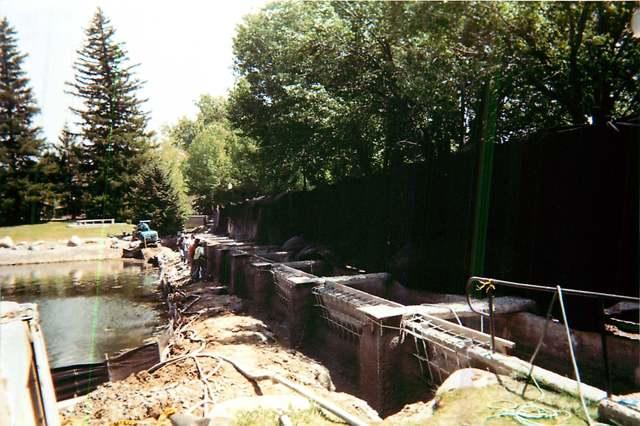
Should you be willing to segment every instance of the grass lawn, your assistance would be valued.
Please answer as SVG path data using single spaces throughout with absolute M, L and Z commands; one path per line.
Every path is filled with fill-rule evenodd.
M 48 223 L 7 227 L 0 227 L 0 238 L 7 236 L 11 237 L 15 243 L 22 241 L 53 240 L 68 240 L 71 236 L 75 235 L 81 238 L 85 238 L 106 237 L 110 235 L 120 234 L 124 232 L 130 232 L 136 227 L 133 225 L 120 223 L 112 225 L 81 227 L 71 227 L 67 226 L 70 222 L 48 222 Z
M 505 377 L 501 385 L 494 385 L 481 388 L 466 388 L 445 393 L 439 401 L 432 417 L 419 423 L 432 426 L 463 425 L 505 426 L 509 425 L 528 424 L 516 421 L 514 414 L 519 413 L 532 415 L 527 419 L 531 424 L 542 425 L 556 425 L 571 426 L 588 425 L 578 399 L 567 395 L 545 390 L 541 393 L 532 385 L 528 386 L 525 398 L 520 395 L 522 383 Z M 592 419 L 597 419 L 597 407 L 592 405 L 589 409 Z M 549 414 L 554 414 L 549 418 L 544 417 Z

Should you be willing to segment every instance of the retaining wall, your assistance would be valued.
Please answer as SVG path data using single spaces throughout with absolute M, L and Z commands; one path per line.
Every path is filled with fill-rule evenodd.
M 293 347 L 318 349 L 328 357 L 338 357 L 345 368 L 353 368 L 349 375 L 357 385 L 356 393 L 383 415 L 393 412 L 405 403 L 426 398 L 432 387 L 440 383 L 455 370 L 466 367 L 494 368 L 504 373 L 506 367 L 493 365 L 486 358 L 489 337 L 470 328 L 450 326 L 477 342 L 485 341 L 484 348 L 476 350 L 474 345 L 466 346 L 450 332 L 431 327 L 418 339 L 402 330 L 401 321 L 409 314 L 430 317 L 453 318 L 447 307 L 457 306 L 464 324 L 476 329 L 480 326 L 470 312 L 464 311 L 460 296 L 429 294 L 405 289 L 385 273 L 338 276 L 318 276 L 307 271 L 332 271 L 327 265 L 320 261 L 290 262 L 289 253 L 272 246 L 267 247 L 212 238 L 207 250 L 216 261 L 210 263 L 210 275 L 233 292 L 249 300 L 252 312 L 284 321 L 286 343 Z M 527 347 L 537 342 L 537 334 L 531 331 L 541 329 L 540 317 L 522 311 L 532 308 L 531 301 L 509 299 L 497 322 L 498 335 Z M 632 371 L 637 359 L 637 343 L 619 345 L 611 340 L 610 357 L 616 368 L 624 364 L 621 375 Z M 555 344 L 563 339 L 552 328 L 549 344 L 543 346 L 540 358 L 566 359 L 567 355 Z M 390 299 L 390 297 L 408 303 L 446 303 L 446 306 L 406 306 Z M 585 365 L 600 362 L 597 356 L 582 357 Z M 578 348 L 579 354 L 586 354 L 592 347 L 588 345 L 582 349 Z M 630 386 L 640 386 L 640 378 L 636 375 Z M 499 347 L 506 353 L 510 350 L 508 342 Z M 593 341 L 593 333 L 583 333 L 586 340 Z

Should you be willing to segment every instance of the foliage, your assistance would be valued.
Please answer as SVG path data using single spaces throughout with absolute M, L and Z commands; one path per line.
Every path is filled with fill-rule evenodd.
M 28 222 L 33 223 L 38 221 L 43 197 L 43 187 L 38 182 L 38 159 L 42 155 L 43 143 L 39 136 L 40 129 L 33 123 L 35 115 L 39 112 L 26 76 L 22 68 L 22 64 L 26 56 L 18 51 L 16 33 L 4 17 L 0 22 L 0 223 L 11 224 Z
M 232 128 L 227 118 L 227 105 L 225 99 L 204 95 L 196 102 L 199 112 L 195 120 L 182 119 L 167 131 L 170 137 L 186 150 L 186 158 L 183 164 L 183 172 L 188 193 L 193 197 L 195 207 L 199 212 L 210 213 L 215 204 L 231 201 L 254 195 L 258 192 L 260 175 L 255 160 L 256 147 L 253 141 Z
M 83 102 L 81 107 L 71 109 L 78 115 L 83 155 L 82 166 L 88 185 L 87 216 L 124 218 L 130 217 L 133 200 L 130 195 L 131 186 L 142 164 L 143 155 L 148 148 L 147 138 L 151 135 L 146 131 L 147 115 L 141 109 L 144 101 L 136 95 L 142 84 L 133 74 L 134 66 L 128 65 L 128 59 L 122 43 L 115 41 L 115 31 L 106 17 L 99 8 L 86 32 L 86 42 L 78 54 L 78 58 L 74 65 L 75 81 L 69 84 L 72 93 Z
M 454 153 L 483 137 L 483 113 L 489 101 L 496 115 L 496 130 L 491 139 L 502 143 L 531 134 L 547 127 L 597 123 L 638 113 L 640 90 L 640 46 L 628 27 L 634 4 L 629 2 L 571 3 L 463 2 L 275 2 L 245 19 L 234 40 L 235 67 L 238 78 L 230 97 L 229 114 L 232 123 L 256 141 L 259 160 L 275 190 L 303 188 L 387 170 L 406 163 L 431 160 Z
M 187 193 L 187 187 L 183 171 L 184 164 L 186 160 L 187 156 L 186 152 L 169 136 L 164 137 L 155 148 L 154 151 L 159 165 L 162 169 L 169 177 L 172 185 L 177 191 L 181 210 L 187 214 L 191 214 L 191 203 Z
M 314 405 L 306 409 L 289 409 L 284 413 L 274 409 L 264 408 L 257 408 L 252 410 L 239 412 L 234 418 L 231 424 L 234 426 L 249 426 L 253 425 L 270 426 L 277 426 L 281 424 L 280 418 L 282 414 L 286 414 L 293 424 L 304 425 L 333 425 L 341 423 L 341 420 L 335 416 Z
M 151 220 L 152 227 L 158 230 L 160 235 L 168 235 L 175 234 L 182 230 L 186 215 L 182 207 L 179 194 L 169 174 L 162 167 L 158 158 L 151 157 L 143 166 L 135 180 L 132 192 L 134 203 L 134 217 L 138 220 Z
M 564 3 L 542 3 L 514 4 L 500 15 L 506 57 L 512 65 L 514 83 L 527 89 L 547 106 L 557 105 L 556 109 L 562 114 L 563 123 L 582 124 L 589 122 L 601 123 L 614 117 L 622 118 L 632 113 L 637 114 L 640 101 L 640 47 L 629 27 L 631 16 L 637 5 L 632 2 L 568 2 Z
M 77 135 L 71 133 L 67 125 L 65 125 L 59 137 L 59 143 L 55 146 L 54 161 L 55 171 L 47 174 L 53 176 L 57 185 L 56 192 L 65 212 L 73 218 L 79 215 L 82 211 L 83 188 L 86 183 L 83 178 L 81 167 L 82 154 L 82 148 L 77 141 Z

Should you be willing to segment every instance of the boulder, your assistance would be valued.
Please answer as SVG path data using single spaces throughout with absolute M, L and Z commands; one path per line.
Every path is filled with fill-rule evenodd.
M 71 247 L 75 247 L 79 246 L 83 244 L 82 240 L 77 236 L 73 235 L 69 240 L 68 239 L 67 246 Z
M 15 247 L 15 245 L 11 237 L 7 236 L 3 237 L 5 238 L 0 239 L 0 248 L 10 248 L 10 249 Z
M 456 371 L 449 376 L 441 385 L 436 392 L 436 396 L 441 396 L 445 393 L 459 389 L 468 388 L 480 388 L 496 384 L 498 384 L 498 379 L 495 374 L 487 371 L 473 368 L 465 368 Z
M 294 256 L 307 245 L 307 244 L 302 236 L 294 236 L 285 241 L 282 246 L 282 250 L 290 252 Z
M 334 263 L 336 259 L 332 251 L 322 246 L 318 245 L 310 244 L 301 249 L 294 258 L 295 260 L 300 261 L 318 260 L 322 260 L 326 261 L 330 263 Z

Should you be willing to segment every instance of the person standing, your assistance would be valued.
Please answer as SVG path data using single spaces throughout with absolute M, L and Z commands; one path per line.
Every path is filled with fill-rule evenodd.
M 197 244 L 194 254 L 193 259 L 192 278 L 197 281 L 203 279 L 204 271 L 205 254 L 204 251 L 204 242 L 200 243 L 199 240 L 196 240 Z
M 190 245 L 188 251 L 188 262 L 193 270 L 193 266 L 194 262 L 193 262 L 195 251 L 196 248 L 199 243 L 199 239 L 197 237 Z
M 183 259 L 184 263 L 190 263 L 189 256 L 189 251 L 191 244 L 191 238 L 188 234 L 184 236 L 182 244 L 182 250 L 184 254 Z

